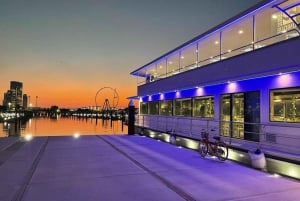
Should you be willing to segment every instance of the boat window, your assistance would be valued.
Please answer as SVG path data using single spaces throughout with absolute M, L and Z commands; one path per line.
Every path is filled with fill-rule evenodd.
M 209 118 L 213 118 L 214 116 L 214 97 L 212 96 L 205 96 L 203 97 L 198 97 L 194 98 L 193 111 L 193 116 L 196 117 Z
M 180 70 L 181 72 L 189 70 L 197 67 L 198 61 L 197 55 L 198 53 L 198 47 L 196 43 L 187 47 L 181 51 L 180 60 Z
M 153 102 L 149 102 L 149 114 L 154 115 L 158 115 L 159 113 L 159 109 L 158 105 L 159 107 L 159 102 L 157 101 L 151 101 Z
M 167 76 L 172 76 L 179 73 L 179 52 L 176 52 L 176 53 L 167 58 Z
M 140 114 L 148 114 L 148 102 L 140 102 Z
M 235 26 L 231 26 L 226 29 L 222 32 L 222 55 L 221 60 L 240 54 L 248 52 L 253 50 L 253 43 L 252 45 L 253 39 L 253 19 L 249 17 L 235 24 Z
M 220 60 L 220 32 L 218 32 L 214 34 L 198 42 L 198 66 L 201 66 L 209 64 Z
M 193 99 L 189 98 L 187 99 L 176 99 L 175 102 L 175 115 L 178 116 L 191 116 L 192 111 L 191 104 L 191 100 Z
M 288 88 L 290 89 L 271 90 L 270 93 L 270 119 L 271 121 L 284 122 L 300 122 L 300 88 Z
M 173 114 L 173 100 L 163 100 L 159 102 L 159 114 L 161 115 L 172 116 Z

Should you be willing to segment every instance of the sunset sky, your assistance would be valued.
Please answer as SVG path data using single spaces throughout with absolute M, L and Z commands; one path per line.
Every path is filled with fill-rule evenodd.
M 35 105 L 35 97 L 38 96 L 38 106 L 46 108 L 56 104 L 60 107 L 73 108 L 95 105 L 95 96 L 98 90 L 103 87 L 111 87 L 116 89 L 119 95 L 119 107 L 126 107 L 128 103 L 127 97 L 136 95 L 137 79 L 131 76 L 130 72 L 169 51 L 257 3 L 260 0 L 130 0 L 0 0 L 0 105 L 2 105 L 3 95 L 10 87 L 10 81 L 18 81 L 23 82 L 23 92 L 31 96 L 31 102 Z

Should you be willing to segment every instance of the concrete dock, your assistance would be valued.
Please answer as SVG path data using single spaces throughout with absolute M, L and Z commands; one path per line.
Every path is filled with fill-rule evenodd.
M 92 135 L 75 138 L 71 136 L 65 137 L 36 137 L 29 141 L 19 138 L 0 138 L 0 201 L 88 201 L 117 201 L 121 200 L 128 201 L 156 201 L 160 200 L 165 201 L 187 200 L 222 201 L 300 201 L 300 181 L 273 175 L 229 161 L 221 162 L 214 158 L 210 157 L 203 159 L 197 152 L 141 136 L 112 136 Z

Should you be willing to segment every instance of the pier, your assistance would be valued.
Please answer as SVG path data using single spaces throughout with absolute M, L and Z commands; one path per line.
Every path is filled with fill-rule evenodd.
M 61 137 L 37 137 L 27 141 L 23 138 L 13 137 L 0 139 L 0 201 L 18 200 L 31 201 L 70 200 L 74 201 L 91 200 L 150 200 L 173 200 L 203 200 L 207 201 L 218 200 L 260 200 L 265 201 L 282 200 L 287 201 L 298 200 L 300 196 L 300 181 L 271 174 L 244 166 L 231 161 L 221 162 L 213 158 L 201 158 L 197 152 L 145 137 L 135 135 L 131 136 L 104 136 L 92 135 L 75 138 L 71 136 Z

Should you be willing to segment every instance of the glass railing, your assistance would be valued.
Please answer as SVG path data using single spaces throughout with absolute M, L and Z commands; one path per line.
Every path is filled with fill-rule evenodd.
M 154 76 L 151 77 L 151 79 L 143 79 L 142 81 L 138 80 L 138 86 L 149 83 L 157 81 L 161 79 L 169 77 L 197 68 L 227 59 L 235 56 L 253 51 L 282 41 L 297 37 L 299 37 L 300 35 L 299 31 L 296 29 L 291 29 L 291 30 L 271 36 L 255 42 L 234 49 L 217 55 L 212 56 L 197 62 L 172 71 L 167 73 Z

